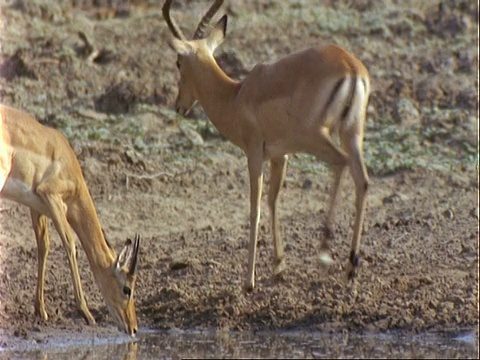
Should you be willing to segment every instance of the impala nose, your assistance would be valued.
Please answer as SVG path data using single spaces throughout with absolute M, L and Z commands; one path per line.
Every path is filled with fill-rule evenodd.
M 132 323 L 131 323 L 127 320 L 124 321 L 121 315 L 116 313 L 115 312 L 115 317 L 117 320 L 117 326 L 120 331 L 122 331 L 122 330 L 128 335 L 135 337 L 137 333 L 138 329 L 137 321 L 136 320 Z
M 137 333 L 137 327 L 133 327 L 135 328 L 131 329 L 130 334 L 130 336 L 135 337 Z
M 135 337 L 138 331 L 138 329 L 137 325 L 134 326 L 126 325 L 124 329 L 125 332 L 132 337 Z

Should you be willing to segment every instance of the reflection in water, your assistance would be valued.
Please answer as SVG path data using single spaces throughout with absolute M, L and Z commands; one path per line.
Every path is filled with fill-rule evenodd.
M 135 342 L 118 342 L 118 339 L 104 339 L 101 344 L 91 343 L 91 347 L 84 343 L 71 346 L 51 342 L 42 349 L 30 349 L 23 351 L 0 351 L 0 359 L 63 359 L 68 360 L 85 359 L 113 359 L 138 360 L 142 359 L 219 358 L 343 358 L 349 357 L 360 358 L 478 358 L 478 337 L 475 332 L 455 336 L 447 334 L 435 334 L 408 336 L 392 333 L 388 335 L 327 334 L 303 332 L 263 332 L 259 333 L 171 331 L 167 332 L 154 332 L 144 331 Z
M 92 360 L 107 359 L 130 360 L 136 360 L 144 357 L 137 357 L 139 346 L 139 341 L 123 343 L 119 343 L 112 341 L 111 343 L 100 345 L 66 346 L 63 344 L 50 343 L 48 347 L 43 347 L 39 350 L 32 350 L 0 351 L 0 359 L 18 360 L 22 359 L 55 360 Z

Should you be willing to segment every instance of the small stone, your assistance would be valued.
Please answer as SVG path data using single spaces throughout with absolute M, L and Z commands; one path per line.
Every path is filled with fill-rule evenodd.
M 172 261 L 172 263 L 170 265 L 170 269 L 173 270 L 180 270 L 188 267 L 191 265 L 189 261 L 187 260 L 178 260 L 176 261 Z
M 444 211 L 443 214 L 444 217 L 449 220 L 453 220 L 454 218 L 454 213 L 452 209 L 448 209 Z
M 403 99 L 398 100 L 395 106 L 393 115 L 396 121 L 401 124 L 405 126 L 411 126 L 419 123 L 420 119 L 420 114 L 416 106 L 409 100 L 405 98 L 401 98 Z
M 190 141 L 193 146 L 202 146 L 204 145 L 204 141 L 201 135 L 186 122 L 184 121 L 179 124 L 179 126 L 181 131 Z
M 328 266 L 334 263 L 334 261 L 330 255 L 326 252 L 322 252 L 320 255 L 319 259 L 321 263 Z
M 302 185 L 302 189 L 304 190 L 308 190 L 312 188 L 312 184 L 313 184 L 311 180 L 309 179 L 305 179 L 305 180 Z

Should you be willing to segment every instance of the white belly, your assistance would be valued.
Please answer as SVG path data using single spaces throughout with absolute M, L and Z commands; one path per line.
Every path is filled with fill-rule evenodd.
M 48 210 L 41 199 L 33 190 L 30 186 L 21 181 L 14 178 L 7 178 L 3 188 L 0 192 L 0 197 L 14 201 L 30 207 L 45 215 L 49 216 Z

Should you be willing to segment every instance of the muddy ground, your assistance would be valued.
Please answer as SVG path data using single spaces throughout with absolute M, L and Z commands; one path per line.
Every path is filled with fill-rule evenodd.
M 169 34 L 156 1 L 111 2 L 94 1 L 1 0 L 0 5 L 0 101 L 27 111 L 43 123 L 57 128 L 68 137 L 77 154 L 109 241 L 119 248 L 125 239 L 140 231 L 142 239 L 136 298 L 140 327 L 155 328 L 265 330 L 301 328 L 324 331 L 381 331 L 397 329 L 413 332 L 478 328 L 478 38 L 478 9 L 475 1 L 397 1 L 393 0 L 313 1 L 230 1 L 221 11 L 230 15 L 227 39 L 217 53 L 220 64 L 233 78 L 241 79 L 255 63 L 269 61 L 320 40 L 337 43 L 356 53 L 371 71 L 373 88 L 366 131 L 365 150 L 371 181 L 361 252 L 362 266 L 354 284 L 344 281 L 353 223 L 353 183 L 349 175 L 344 182 L 333 253 L 336 263 L 327 269 L 321 267 L 318 254 L 331 180 L 328 169 L 307 155 L 292 155 L 279 207 L 289 266 L 281 281 L 271 279 L 273 250 L 266 204 L 263 199 L 256 288 L 250 295 L 241 291 L 247 263 L 248 217 L 248 182 L 245 156 L 217 133 L 198 106 L 187 120 L 172 113 L 177 77 L 174 54 L 167 45 Z M 36 246 L 27 208 L 2 200 L 0 206 L 0 334 L 42 341 L 60 332 L 111 333 L 116 331 L 100 297 L 82 250 L 78 252 L 86 298 L 99 325 L 88 327 L 76 312 L 67 264 L 59 238 L 54 231 L 47 267 L 46 304 L 50 318 L 47 324 L 33 317 L 33 296 L 36 280 Z M 204 1 L 177 1 L 173 10 L 178 23 L 191 34 L 208 3 Z M 6 336 L 0 346 L 9 346 Z

